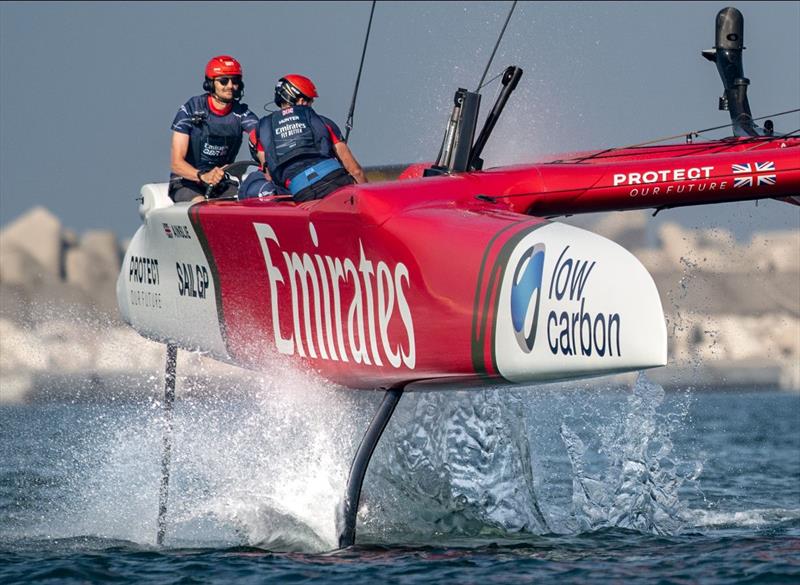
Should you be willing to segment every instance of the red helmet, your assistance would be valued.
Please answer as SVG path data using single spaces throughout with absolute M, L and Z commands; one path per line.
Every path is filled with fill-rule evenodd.
M 312 99 L 319 97 L 314 83 L 310 79 L 304 76 L 295 74 L 290 74 L 281 78 L 276 85 L 275 90 L 275 102 L 279 107 L 284 103 L 295 105 L 299 98 Z
M 212 58 L 208 63 L 205 69 L 205 77 L 212 79 L 221 76 L 242 76 L 242 68 L 239 62 L 233 57 L 226 55 L 220 55 Z

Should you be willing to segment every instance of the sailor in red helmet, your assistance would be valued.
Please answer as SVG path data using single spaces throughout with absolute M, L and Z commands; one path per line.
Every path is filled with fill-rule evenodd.
M 297 203 L 322 198 L 342 186 L 367 182 L 365 173 L 344 141 L 340 129 L 333 121 L 316 113 L 310 106 L 318 95 L 313 82 L 306 77 L 294 74 L 282 77 L 275 87 L 275 102 L 282 110 L 269 114 L 260 120 L 256 132 L 251 134 L 251 146 L 256 148 L 259 160 L 265 165 L 275 184 L 289 191 Z
M 221 55 L 211 59 L 206 66 L 203 87 L 205 94 L 193 97 L 180 108 L 172 123 L 171 170 L 169 196 L 175 202 L 204 200 L 206 192 L 215 197 L 234 196 L 238 192 L 236 183 L 225 180 L 225 166 L 235 161 L 242 143 L 244 133 L 249 133 L 257 127 L 258 117 L 249 110 L 247 105 L 240 102 L 244 89 L 241 64 L 231 56 Z

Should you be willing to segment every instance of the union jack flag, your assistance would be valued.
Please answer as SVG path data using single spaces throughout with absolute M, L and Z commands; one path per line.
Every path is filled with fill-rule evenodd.
M 775 172 L 775 163 L 771 161 L 769 162 L 754 162 L 755 168 L 749 163 L 743 164 L 732 164 L 732 171 L 734 175 L 741 175 L 746 174 L 750 176 L 744 176 L 734 177 L 734 188 L 745 187 L 753 187 L 755 178 L 755 186 L 776 185 L 776 174 L 761 174 L 759 173 Z

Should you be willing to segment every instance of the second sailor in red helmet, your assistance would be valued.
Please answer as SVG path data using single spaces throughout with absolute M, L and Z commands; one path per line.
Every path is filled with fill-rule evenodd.
M 241 66 L 237 60 L 227 55 L 220 55 L 211 59 L 206 66 L 203 87 L 205 94 L 193 97 L 180 108 L 172 123 L 171 172 L 169 195 L 175 202 L 188 201 L 202 201 L 207 192 L 216 197 L 237 195 L 237 184 L 226 181 L 224 168 L 236 159 L 243 140 L 243 133 L 249 133 L 257 127 L 258 117 L 248 109 L 247 105 L 240 102 L 244 89 Z
M 275 184 L 289 191 L 297 203 L 322 198 L 342 186 L 367 182 L 365 173 L 344 141 L 340 129 L 333 121 L 316 113 L 310 106 L 318 95 L 313 82 L 305 76 L 293 74 L 280 78 L 275 89 L 275 103 L 282 110 L 269 114 L 260 120 L 255 135 L 251 134 L 251 140 L 255 145 L 259 159 L 267 168 Z

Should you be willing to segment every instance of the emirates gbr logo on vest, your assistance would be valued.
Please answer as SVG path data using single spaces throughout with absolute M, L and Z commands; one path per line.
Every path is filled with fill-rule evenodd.
M 283 118 L 279 120 L 275 129 L 275 136 L 281 139 L 287 139 L 300 134 L 307 128 L 306 124 L 302 122 L 299 116 L 293 113 L 293 109 L 291 108 L 282 111 Z
M 217 144 L 213 144 L 206 142 L 203 147 L 202 153 L 206 156 L 216 159 L 226 157 L 228 150 L 228 146 L 224 144 L 221 145 Z

